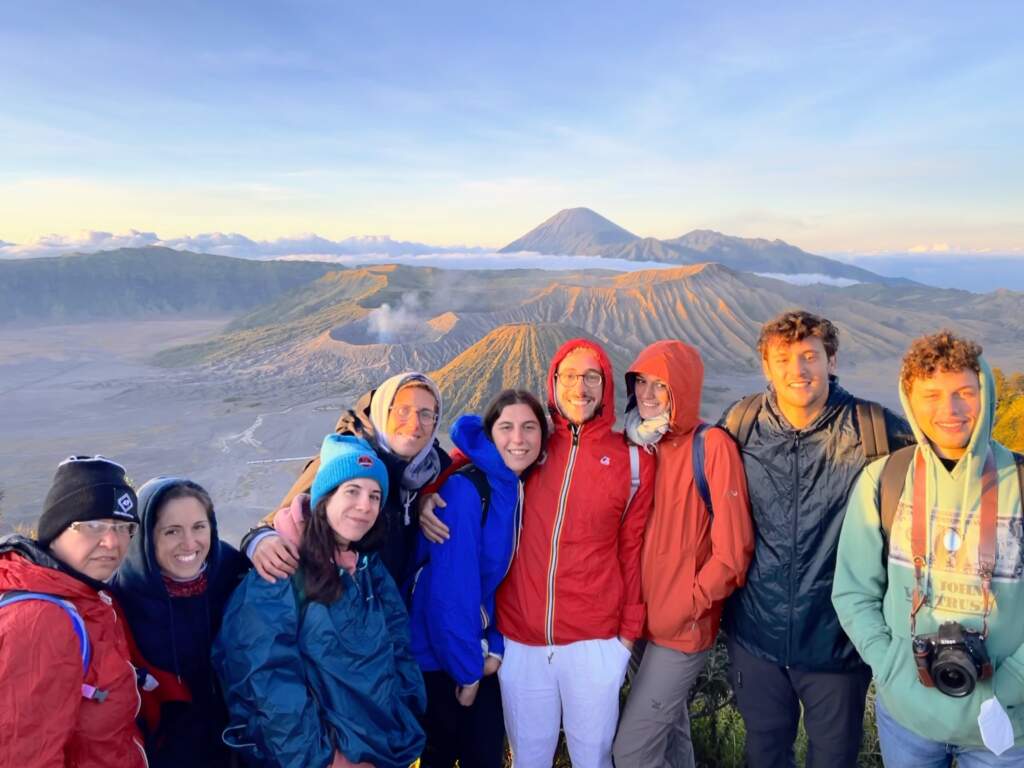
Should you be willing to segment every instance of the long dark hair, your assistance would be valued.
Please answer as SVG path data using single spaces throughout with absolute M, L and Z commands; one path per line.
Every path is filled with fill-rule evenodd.
M 329 604 L 339 599 L 343 591 L 343 582 L 334 559 L 338 544 L 336 535 L 327 518 L 327 504 L 341 485 L 320 499 L 312 511 L 303 533 L 299 548 L 300 564 L 304 574 L 304 591 L 307 600 Z M 371 552 L 379 548 L 386 535 L 387 524 L 384 508 L 385 499 L 381 499 L 380 509 L 375 523 L 359 541 L 350 543 L 350 549 L 359 553 Z
M 485 410 L 483 418 L 484 431 L 488 439 L 493 440 L 491 436 L 493 427 L 506 407 L 511 405 L 520 404 L 527 405 L 535 415 L 539 423 L 542 435 L 541 446 L 541 453 L 545 449 L 549 433 L 549 426 L 547 414 L 539 399 L 529 391 L 520 389 L 505 389 L 492 399 Z

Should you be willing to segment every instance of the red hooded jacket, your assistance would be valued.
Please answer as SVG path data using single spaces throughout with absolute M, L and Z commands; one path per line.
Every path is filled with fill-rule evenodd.
M 701 423 L 699 418 L 704 368 L 697 350 L 679 341 L 659 341 L 644 349 L 625 375 L 630 398 L 637 373 L 665 380 L 671 395 L 670 428 L 656 444 L 657 471 L 654 508 L 647 526 L 642 555 L 642 588 L 647 611 L 646 637 L 659 645 L 691 654 L 713 646 L 719 627 L 724 599 L 743 584 L 753 551 L 754 535 L 743 463 L 736 442 L 722 429 L 709 429 L 705 434 L 705 457 L 704 466 L 714 513 L 713 522 L 695 485 L 692 462 L 692 447 L 695 428 Z
M 548 374 L 548 400 L 555 427 L 547 444 L 546 456 L 532 469 L 526 482 L 522 532 L 519 550 L 497 595 L 498 627 L 507 638 L 529 645 L 565 644 L 581 640 L 620 637 L 635 639 L 641 635 L 645 616 L 640 584 L 640 553 L 644 529 L 653 503 L 655 466 L 651 456 L 640 450 L 640 486 L 630 504 L 631 478 L 629 448 L 622 434 L 611 429 L 615 420 L 612 366 L 603 350 L 591 341 L 576 338 L 563 345 L 554 356 Z M 594 418 L 578 426 L 569 423 L 555 405 L 555 373 L 561 360 L 577 347 L 592 350 L 598 358 L 604 378 L 602 403 Z
M 135 720 L 140 704 L 135 670 L 131 663 L 126 626 L 118 615 L 112 597 L 59 570 L 48 553 L 22 537 L 12 536 L 0 544 L 0 593 L 17 590 L 48 593 L 72 602 L 85 623 L 93 655 L 84 678 L 79 643 L 68 614 L 60 607 L 43 601 L 25 601 L 0 608 L 0 768 L 97 768 L 113 766 L 120 768 L 145 768 L 147 762 Z M 83 682 L 107 693 L 104 701 L 83 699 Z

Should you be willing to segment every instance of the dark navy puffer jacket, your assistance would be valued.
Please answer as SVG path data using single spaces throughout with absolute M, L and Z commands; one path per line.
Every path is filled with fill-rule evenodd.
M 729 636 L 751 654 L 774 663 L 811 671 L 842 671 L 856 669 L 863 663 L 840 626 L 831 598 L 839 535 L 849 494 L 866 461 L 857 428 L 854 397 L 832 380 L 827 404 L 818 418 L 801 430 L 794 429 L 779 411 L 774 391 L 769 387 L 748 440 L 742 451 L 756 533 L 754 552 L 745 587 L 735 592 L 727 605 L 724 627 Z M 914 442 L 908 423 L 886 408 L 885 417 L 890 452 Z
M 179 677 L 187 685 L 192 698 L 192 703 L 166 702 L 162 704 L 159 731 L 147 735 L 147 753 L 151 766 L 220 766 L 227 763 L 228 753 L 221 740 L 221 733 L 227 722 L 226 709 L 210 663 L 211 649 L 229 597 L 247 568 L 247 562 L 234 548 L 218 539 L 216 519 L 212 520 L 210 552 L 206 561 L 207 589 L 203 595 L 170 598 L 155 558 L 154 531 L 157 507 L 163 494 L 178 478 L 166 477 L 147 482 L 139 491 L 140 530 L 131 543 L 128 554 L 110 584 L 121 604 L 140 650 L 148 662 Z

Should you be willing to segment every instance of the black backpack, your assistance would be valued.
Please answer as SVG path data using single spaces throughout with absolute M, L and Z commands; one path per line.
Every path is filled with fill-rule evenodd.
M 915 454 L 916 444 L 899 449 L 892 453 L 886 461 L 881 473 L 876 496 L 876 501 L 885 541 L 888 542 L 900 499 L 903 493 L 907 472 Z M 1013 452 L 1017 470 L 1021 501 L 1024 505 L 1024 455 Z
M 868 464 L 889 454 L 888 434 L 883 407 L 877 403 L 855 398 L 855 419 L 858 436 Z M 733 406 L 726 415 L 724 426 L 733 436 L 742 448 L 746 446 L 764 401 L 764 393 L 760 392 L 745 397 Z

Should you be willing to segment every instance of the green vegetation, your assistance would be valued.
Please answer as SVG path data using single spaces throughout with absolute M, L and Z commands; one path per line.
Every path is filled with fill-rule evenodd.
M 1024 452 L 1024 373 L 1016 372 L 1007 377 L 999 368 L 993 368 L 995 378 L 997 401 L 996 417 L 993 433 L 996 440 L 1015 451 Z

